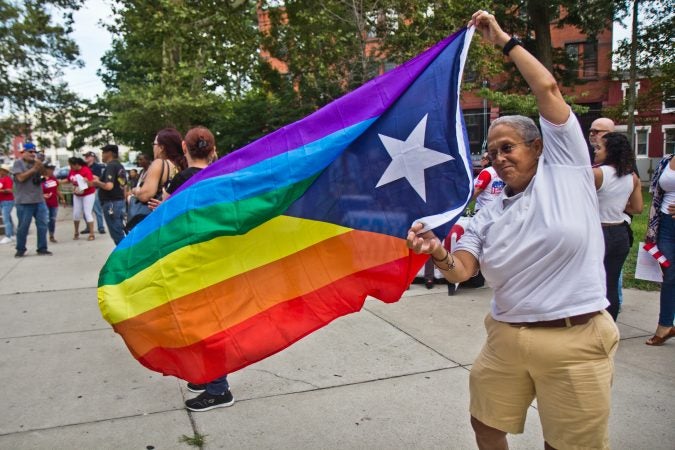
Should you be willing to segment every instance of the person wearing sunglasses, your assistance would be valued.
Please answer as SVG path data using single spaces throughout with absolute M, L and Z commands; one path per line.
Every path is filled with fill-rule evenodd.
M 536 399 L 546 448 L 609 448 L 608 430 L 613 362 L 619 339 L 618 328 L 605 309 L 609 303 L 605 297 L 604 249 L 597 198 L 587 145 L 578 120 L 564 100 L 553 75 L 515 39 L 503 31 L 492 14 L 478 10 L 470 21 L 488 41 L 499 46 L 514 64 L 529 86 L 538 106 L 541 132 L 532 119 L 522 116 L 503 116 L 492 122 L 488 130 L 487 151 L 493 166 L 506 186 L 500 197 L 483 208 L 472 220 L 452 253 L 447 252 L 432 231 L 425 231 L 423 222 L 414 224 L 408 232 L 407 244 L 415 253 L 428 253 L 450 283 L 466 281 L 480 269 L 493 291 L 491 310 L 484 320 L 488 340 L 473 364 L 470 375 L 470 419 L 479 449 L 508 449 L 507 433 L 522 433 L 530 404 Z
M 593 121 L 589 130 L 589 134 L 588 139 L 593 149 L 599 144 L 599 139 L 603 137 L 607 133 L 615 131 L 615 125 L 612 119 L 602 117 Z

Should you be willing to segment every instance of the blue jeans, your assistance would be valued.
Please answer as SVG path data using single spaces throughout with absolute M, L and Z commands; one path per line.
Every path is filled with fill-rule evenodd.
M 104 200 L 101 204 L 107 226 L 111 237 L 116 245 L 125 237 L 124 227 L 125 207 L 125 202 L 124 198 L 119 200 Z
M 24 204 L 16 204 L 18 220 L 18 225 L 16 239 L 16 250 L 19 252 L 26 252 L 26 242 L 29 229 L 32 219 L 35 218 L 37 230 L 37 250 L 42 251 L 47 250 L 48 210 L 45 202 L 40 203 Z
M 99 200 L 99 192 L 97 188 L 95 195 L 95 198 L 93 210 L 94 216 L 95 216 L 98 229 L 99 232 L 105 232 L 104 223 L 104 216 L 101 204 Z
M 55 225 L 59 207 L 58 206 L 54 207 L 49 207 L 48 205 L 48 227 L 49 235 L 53 237 L 55 232 Z
M 227 379 L 227 375 L 223 376 L 211 382 L 206 385 L 206 392 L 212 395 L 221 395 L 229 390 L 229 385 Z
M 5 235 L 8 237 L 14 237 L 14 227 L 13 220 L 11 216 L 11 212 L 14 207 L 14 201 L 12 200 L 0 201 L 0 207 L 2 211 L 2 215 L 3 221 L 5 228 Z
M 663 281 L 660 294 L 660 311 L 658 324 L 662 326 L 670 327 L 674 325 L 675 313 L 675 220 L 668 214 L 660 213 L 657 243 L 659 249 L 670 262 L 670 267 L 663 269 Z

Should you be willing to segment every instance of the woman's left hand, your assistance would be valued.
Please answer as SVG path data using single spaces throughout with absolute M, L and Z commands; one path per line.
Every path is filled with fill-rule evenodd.
M 672 203 L 668 205 L 668 212 L 674 219 L 675 217 L 675 203 Z
M 407 246 L 416 253 L 432 254 L 436 249 L 442 247 L 440 240 L 432 231 L 427 231 L 421 234 L 419 234 L 424 228 L 424 224 L 419 222 L 413 225 L 409 230 L 407 237 Z

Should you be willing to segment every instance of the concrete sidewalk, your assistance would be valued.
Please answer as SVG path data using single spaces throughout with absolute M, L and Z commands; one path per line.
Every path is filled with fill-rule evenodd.
M 35 231 L 29 236 L 27 257 L 15 260 L 13 247 L 0 246 L 0 365 L 2 409 L 0 416 L 0 449 L 159 449 L 194 448 L 180 438 L 204 435 L 203 448 L 268 449 L 475 449 L 468 413 L 468 374 L 485 336 L 482 324 L 491 294 L 489 289 L 466 289 L 449 298 L 444 285 L 429 290 L 414 284 L 401 301 L 390 306 L 370 299 L 362 312 L 341 318 L 280 353 L 230 376 L 235 406 L 196 414 L 185 411 L 182 401 L 194 395 L 184 390 L 185 382 L 148 371 L 133 359 L 121 340 L 101 317 L 96 300 L 97 274 L 114 245 L 108 235 L 97 235 L 96 241 L 72 241 L 73 227 L 66 209 L 57 225 L 57 244 L 50 245 L 51 257 L 35 256 Z M 610 434 L 613 449 L 675 450 L 675 341 L 655 349 L 643 343 L 654 330 L 658 313 L 658 293 L 627 290 L 620 325 L 622 340 L 617 356 Z M 512 449 L 543 449 L 539 420 L 533 406 L 529 414 L 525 434 L 509 437 Z

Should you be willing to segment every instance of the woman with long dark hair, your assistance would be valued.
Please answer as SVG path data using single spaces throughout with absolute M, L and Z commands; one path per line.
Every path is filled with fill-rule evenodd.
M 179 172 L 187 167 L 182 149 L 182 136 L 175 128 L 166 128 L 159 131 L 156 136 L 153 143 L 153 151 L 154 159 L 147 170 L 144 180 L 137 187 L 132 190 L 132 194 L 136 196 L 140 201 L 145 202 L 156 196 L 158 191 L 157 187 L 160 186 L 160 193 L 162 187 Z
M 163 194 L 163 189 L 172 178 L 179 172 L 187 167 L 186 161 L 182 149 L 182 136 L 175 128 L 166 128 L 159 131 L 156 136 L 153 143 L 153 151 L 154 159 L 143 176 L 138 185 L 131 190 L 131 195 L 135 197 L 140 202 L 146 204 L 152 199 L 161 199 Z M 138 215 L 134 217 L 129 217 L 126 227 L 127 233 L 146 216 Z
M 597 166 L 593 168 L 594 179 L 598 197 L 599 211 L 605 245 L 604 264 L 606 275 L 606 294 L 610 304 L 607 309 L 616 322 L 619 312 L 619 280 L 623 265 L 628 255 L 632 243 L 630 227 L 625 221 L 625 213 L 632 214 L 642 213 L 643 203 L 640 180 L 633 170 L 635 163 L 632 149 L 627 138 L 622 133 L 610 132 L 602 136 L 595 145 L 594 161 Z

